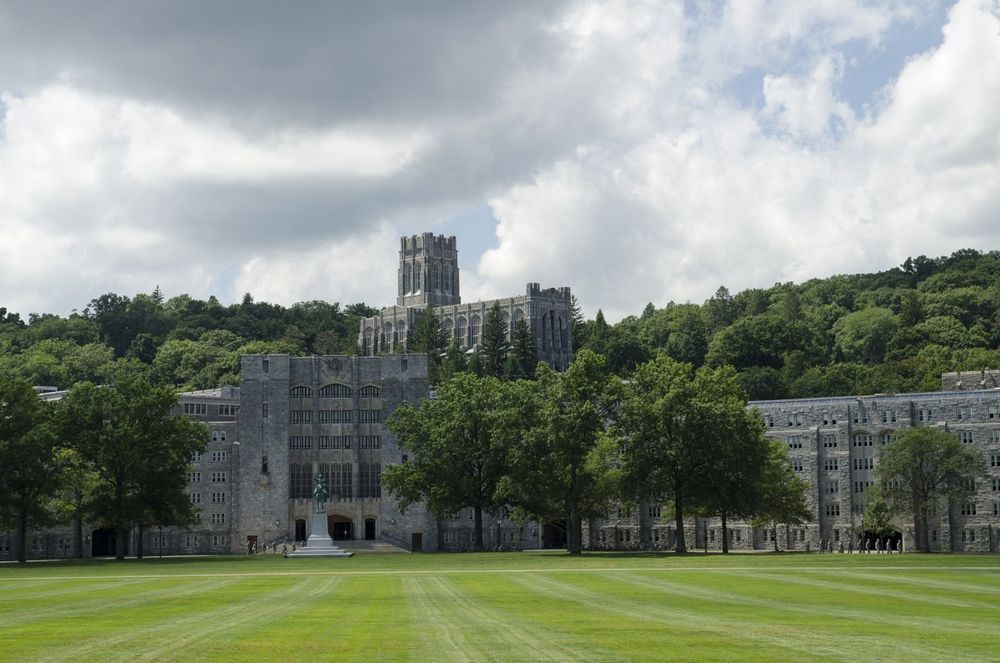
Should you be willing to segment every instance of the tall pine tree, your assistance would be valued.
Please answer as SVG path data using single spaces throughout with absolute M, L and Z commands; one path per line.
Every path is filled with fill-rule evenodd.
M 446 346 L 445 334 L 438 319 L 434 316 L 432 307 L 429 303 L 424 312 L 417 321 L 414 326 L 411 344 L 411 351 L 424 353 L 428 354 L 428 376 L 431 384 L 437 384 L 441 373 L 442 359 Z
M 499 378 L 503 377 L 509 347 L 507 339 L 507 329 L 502 316 L 502 312 L 499 303 L 495 302 L 486 316 L 483 329 L 481 346 L 479 350 L 483 374 Z
M 521 319 L 517 321 L 513 327 L 510 352 L 507 358 L 505 377 L 509 379 L 534 379 L 538 360 L 537 344 L 525 320 Z

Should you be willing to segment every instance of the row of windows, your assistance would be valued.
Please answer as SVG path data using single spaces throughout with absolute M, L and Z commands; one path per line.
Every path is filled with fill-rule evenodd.
M 353 410 L 319 410 L 316 419 L 320 424 L 330 424 L 353 423 Z M 311 424 L 313 420 L 313 410 L 289 410 L 289 423 L 294 424 Z M 381 409 L 372 410 L 358 410 L 358 423 L 381 423 Z
M 898 421 L 897 410 L 881 410 L 878 417 L 883 424 L 894 423 Z M 972 406 L 963 406 L 958 408 L 957 419 L 961 421 L 969 421 L 974 419 L 974 412 Z M 929 423 L 934 421 L 933 408 L 922 408 L 917 410 L 917 418 L 919 422 Z M 852 418 L 853 424 L 870 424 L 869 412 L 863 408 L 854 413 Z M 788 413 L 785 418 L 788 427 L 803 426 L 803 419 L 800 413 Z M 986 420 L 1000 420 L 1000 405 L 994 404 L 988 406 L 985 415 Z M 827 411 L 822 413 L 822 425 L 837 425 L 837 414 Z M 774 427 L 774 417 L 770 414 L 764 414 L 765 424 L 769 427 Z
M 857 494 L 863 493 L 865 490 L 873 485 L 873 481 L 855 481 L 853 484 L 853 492 Z
M 833 517 L 840 516 L 841 512 L 839 503 L 833 503 L 825 505 L 825 515 L 829 517 Z
M 317 477 L 312 476 L 312 464 L 290 464 L 290 479 L 289 486 L 291 499 L 308 499 L 313 497 L 314 482 L 321 476 L 329 499 L 340 499 L 381 497 L 380 477 L 381 463 L 358 463 L 358 478 L 357 495 L 353 495 L 353 465 L 349 463 L 320 463 Z
M 227 481 L 226 477 L 227 473 L 223 471 L 218 473 L 214 471 L 210 473 L 211 482 L 216 483 L 223 483 Z M 201 472 L 199 471 L 188 472 L 188 483 L 197 483 L 201 482 Z
M 225 513 L 211 513 L 211 524 L 225 524 Z
M 343 384 L 331 384 L 319 388 L 319 398 L 350 398 L 354 392 L 350 386 Z M 289 394 L 290 398 L 302 399 L 303 398 L 312 398 L 313 394 L 313 388 L 306 386 L 296 386 L 291 388 Z M 381 391 L 379 387 L 372 385 L 363 386 L 359 391 L 359 397 L 366 398 L 373 398 L 380 397 Z
M 319 436 L 318 441 L 318 448 L 322 450 L 351 449 L 353 445 L 353 436 Z M 313 450 L 313 436 L 289 436 L 289 450 Z M 375 436 L 360 436 L 358 449 L 381 449 L 381 436 Z
M 207 415 L 207 403 L 195 403 L 185 402 L 183 405 L 184 414 L 191 415 Z
M 226 439 L 226 430 L 213 430 L 211 434 L 211 442 L 224 442 Z
M 824 470 L 831 471 L 837 471 L 839 468 L 839 460 L 836 458 L 829 458 L 824 460 Z
M 870 470 L 874 468 L 874 458 L 854 458 L 852 464 L 853 469 L 858 470 Z

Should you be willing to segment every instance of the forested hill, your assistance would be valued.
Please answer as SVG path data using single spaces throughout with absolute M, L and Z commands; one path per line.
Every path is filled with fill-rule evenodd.
M 780 283 L 768 289 L 748 289 L 733 295 L 723 286 L 702 305 L 669 303 L 661 309 L 649 303 L 639 317 L 631 316 L 615 325 L 608 325 L 601 314 L 574 327 L 575 347 L 588 347 L 606 356 L 613 371 L 623 375 L 662 349 L 676 359 L 700 365 L 731 364 L 736 367 L 751 399 L 759 399 L 940 390 L 940 373 L 952 370 L 976 370 L 1000 367 L 1000 253 L 964 249 L 944 258 L 908 258 L 900 267 L 873 274 L 844 275 L 798 283 Z
M 201 389 L 227 384 L 239 385 L 240 356 L 253 353 L 324 354 L 356 353 L 359 319 L 377 312 L 363 304 L 354 304 L 341 309 L 339 305 L 318 301 L 299 303 L 289 307 L 254 301 L 248 293 L 240 303 L 224 307 L 213 296 L 204 302 L 182 294 L 165 300 L 158 288 L 152 293 L 128 297 L 110 293 L 92 300 L 82 312 L 65 317 L 31 314 L 26 322 L 0 306 L 0 379 L 21 376 L 36 384 L 66 388 L 83 379 L 103 384 L 120 369 L 149 371 L 153 379 L 184 388 Z
M 1000 253 L 965 249 L 943 258 L 909 258 L 900 267 L 873 274 L 845 275 L 731 293 L 724 287 L 702 304 L 647 305 L 642 313 L 609 326 L 600 314 L 586 322 L 577 316 L 574 337 L 575 348 L 588 347 L 606 356 L 612 371 L 624 375 L 662 349 L 676 359 L 697 364 L 732 364 L 738 369 L 749 396 L 754 399 L 938 390 L 942 371 L 1000 368 Z M 355 354 L 359 319 L 376 313 L 363 303 L 342 307 L 315 300 L 287 307 L 255 301 L 248 294 L 241 303 L 223 307 L 214 297 L 204 301 L 182 295 L 166 299 L 158 290 L 129 297 L 109 293 L 92 300 L 81 312 L 65 317 L 32 314 L 26 321 L 0 307 L 0 379 L 21 376 L 34 383 L 65 388 L 80 380 L 105 382 L 121 367 L 149 370 L 153 378 L 184 388 L 207 388 L 239 382 L 239 357 L 246 353 Z

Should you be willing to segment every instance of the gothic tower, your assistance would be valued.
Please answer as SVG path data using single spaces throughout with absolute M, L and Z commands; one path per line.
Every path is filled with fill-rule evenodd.
M 457 258 L 457 246 L 455 237 L 435 236 L 432 232 L 401 238 L 401 245 L 398 275 L 398 290 L 397 305 L 402 306 L 423 308 L 429 303 L 433 306 L 460 304 L 459 273 Z

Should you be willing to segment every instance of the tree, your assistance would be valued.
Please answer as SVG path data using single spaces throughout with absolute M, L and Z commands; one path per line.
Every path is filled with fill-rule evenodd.
M 443 359 L 440 374 L 440 380 L 445 381 L 450 379 L 457 374 L 468 370 L 468 363 L 464 352 L 457 337 L 450 342 L 450 343 Z
M 52 519 L 48 501 L 58 484 L 55 457 L 55 439 L 50 424 L 50 413 L 29 383 L 23 380 L 0 381 L 0 466 L 3 470 L 0 474 L 0 521 L 5 527 L 12 526 L 17 530 L 16 555 L 18 562 L 26 562 L 26 537 L 30 526 L 47 524 Z
M 611 461 L 615 446 L 606 432 L 609 381 L 602 357 L 584 348 L 564 373 L 557 373 L 544 364 L 538 364 L 538 382 L 519 381 L 520 397 L 513 400 L 526 405 L 518 413 L 519 421 L 510 421 L 504 429 L 516 432 L 506 493 L 513 504 L 542 521 L 565 519 L 569 554 L 580 554 L 582 550 L 582 520 L 602 513 L 613 490 L 615 481 Z
M 57 449 L 56 463 L 59 468 L 59 488 L 55 495 L 54 505 L 58 520 L 71 523 L 74 534 L 74 547 L 77 558 L 84 558 L 83 540 L 83 524 L 90 516 L 91 501 L 96 487 L 97 478 L 90 464 L 83 460 L 75 450 L 65 447 Z
M 728 553 L 728 519 L 732 517 L 748 518 L 756 512 L 763 498 L 765 470 L 770 445 L 764 435 L 763 419 L 755 412 L 748 411 L 735 371 L 730 366 L 717 369 L 702 369 L 695 374 L 695 403 L 701 422 L 700 442 L 711 455 L 700 494 L 696 498 L 699 511 L 720 517 L 722 528 L 722 553 Z
M 944 500 L 962 500 L 970 495 L 969 481 L 984 473 L 984 460 L 978 452 L 963 445 L 951 434 L 929 427 L 900 430 L 889 445 L 881 447 L 875 471 L 876 482 L 881 485 L 892 512 L 912 514 L 914 524 L 917 550 L 929 552 L 928 521 L 931 510 Z
M 504 376 L 508 379 L 534 379 L 538 362 L 538 355 L 537 346 L 526 321 L 522 319 L 515 323 L 512 334 L 511 350 L 507 358 L 507 364 Z
M 899 319 L 890 309 L 872 307 L 845 315 L 835 323 L 833 329 L 838 348 L 847 360 L 869 363 L 876 363 L 883 360 L 891 340 L 899 328 Z
M 441 519 L 463 508 L 473 508 L 476 550 L 483 550 L 483 511 L 492 511 L 500 506 L 497 489 L 508 463 L 507 437 L 498 417 L 508 405 L 505 384 L 495 377 L 481 377 L 461 372 L 440 385 L 436 398 L 423 400 L 417 408 L 405 405 L 398 408 L 388 423 L 388 427 L 399 439 L 401 446 L 413 453 L 410 462 L 388 467 L 382 473 L 382 485 L 399 501 L 402 508 L 419 501 L 425 501 L 429 510 Z
M 499 378 L 503 377 L 509 346 L 507 339 L 507 329 L 502 317 L 502 313 L 499 302 L 495 302 L 486 315 L 482 332 L 482 339 L 479 350 L 484 374 Z
M 790 462 L 786 445 L 778 440 L 768 440 L 768 452 L 764 466 L 761 484 L 764 488 L 751 523 L 756 527 L 770 528 L 775 553 L 779 551 L 777 539 L 777 527 L 784 524 L 788 532 L 792 526 L 801 525 L 813 517 L 806 500 L 807 484 L 796 475 Z
M 118 542 L 125 542 L 132 525 L 147 525 L 151 511 L 161 518 L 159 525 L 185 525 L 193 519 L 193 511 L 188 503 L 185 510 L 164 511 L 158 505 L 167 498 L 174 504 L 183 503 L 187 464 L 192 454 L 204 450 L 208 435 L 206 427 L 172 411 L 178 399 L 170 387 L 153 385 L 143 375 L 121 375 L 112 387 L 99 387 L 90 383 L 80 383 L 69 392 L 59 410 L 59 428 L 65 443 L 93 468 L 96 478 L 90 509 L 97 519 L 115 528 Z M 119 545 L 116 554 L 118 559 L 124 559 L 125 545 Z
M 734 396 L 726 392 L 737 384 L 734 376 L 704 367 L 695 373 L 690 364 L 677 362 L 665 354 L 660 354 L 653 360 L 638 367 L 629 382 L 620 385 L 620 404 L 617 415 L 617 428 L 623 440 L 624 451 L 622 461 L 623 486 L 635 497 L 663 501 L 672 500 L 677 534 L 676 553 L 687 553 L 684 531 L 685 510 L 700 506 L 704 488 L 711 483 L 710 471 L 716 467 L 717 446 L 724 432 L 714 418 L 720 414 L 713 399 L 720 398 L 731 407 Z
M 411 351 L 425 353 L 428 357 L 428 376 L 431 383 L 436 385 L 440 378 L 442 359 L 446 346 L 446 337 L 439 320 L 434 316 L 432 307 L 429 303 L 424 312 L 417 320 L 415 324 L 411 341 Z

